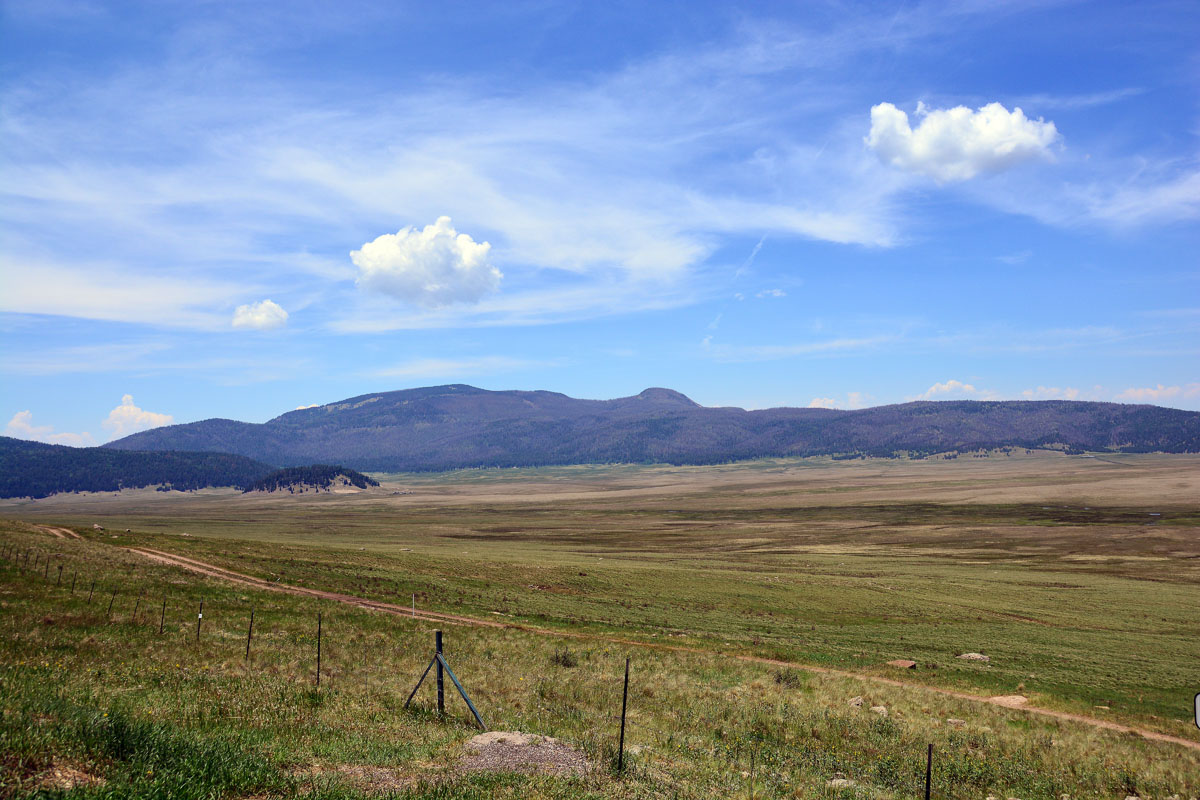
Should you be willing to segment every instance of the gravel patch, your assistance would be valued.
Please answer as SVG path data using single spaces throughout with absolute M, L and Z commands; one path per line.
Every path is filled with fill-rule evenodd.
M 493 731 L 476 736 L 466 743 L 466 754 L 460 764 L 461 770 L 468 771 L 539 773 L 560 776 L 583 776 L 592 768 L 592 764 L 583 753 L 570 745 L 553 738 L 512 731 Z

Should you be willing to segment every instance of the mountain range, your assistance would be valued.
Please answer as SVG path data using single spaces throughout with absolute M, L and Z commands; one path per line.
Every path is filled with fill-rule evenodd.
M 1200 452 L 1200 413 L 1152 406 L 1073 401 L 960 401 L 916 402 L 855 410 L 780 408 L 750 411 L 726 407 L 703 407 L 676 391 L 654 387 L 634 396 L 610 400 L 586 400 L 546 391 L 488 391 L 463 384 L 361 395 L 338 402 L 292 411 L 260 424 L 214 419 L 147 430 L 104 445 L 114 450 L 219 452 L 236 454 L 271 465 L 342 464 L 360 471 L 433 471 L 459 468 L 555 465 L 585 463 L 646 463 L 705 464 L 763 457 L 861 454 L 874 456 L 915 455 L 1005 447 L 1055 447 L 1069 451 L 1162 452 Z

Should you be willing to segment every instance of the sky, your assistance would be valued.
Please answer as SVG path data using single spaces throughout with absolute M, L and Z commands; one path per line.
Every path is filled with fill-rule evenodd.
M 606 399 L 668 386 L 707 406 L 856 408 L 922 399 L 1076 399 L 1200 408 L 1200 16 L 1193 2 L 785 2 L 262 2 L 4 0 L 0 5 L 0 424 L 4 435 L 72 445 L 98 444 L 153 426 L 219 417 L 261 422 L 292 409 L 379 391 L 452 383 Z

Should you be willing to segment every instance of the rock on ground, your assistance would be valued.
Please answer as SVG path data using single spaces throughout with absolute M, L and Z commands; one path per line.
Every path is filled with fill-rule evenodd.
M 882 717 L 887 717 L 889 713 L 887 708 L 882 706 L 872 706 L 869 710 L 873 713 L 880 715 Z
M 964 660 L 983 662 L 990 662 L 990 657 L 980 653 L 972 652 L 970 653 L 965 653 L 958 656 L 957 658 Z

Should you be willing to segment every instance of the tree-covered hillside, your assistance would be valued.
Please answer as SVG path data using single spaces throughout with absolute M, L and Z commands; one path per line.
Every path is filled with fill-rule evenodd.
M 660 463 L 701 464 L 762 457 L 838 454 L 890 455 L 899 452 L 920 454 L 1002 447 L 1061 447 L 1073 451 L 1200 452 L 1200 413 L 1152 406 L 1069 401 L 921 402 L 848 411 L 805 408 L 753 410 L 702 407 L 671 389 L 649 389 L 636 396 L 604 401 L 575 399 L 554 392 L 487 391 L 459 384 L 361 396 L 317 407 L 293 411 L 262 424 L 212 420 L 149 430 L 106 445 L 114 449 L 226 451 L 281 465 L 336 463 L 367 471 L 438 470 L 468 467 L 529 466 L 580 463 Z
M 55 493 L 82 491 L 106 491 L 162 485 L 179 490 L 229 486 L 244 487 L 272 471 L 274 467 L 239 455 L 209 452 L 139 452 L 98 447 L 78 448 L 0 437 L 0 497 L 45 497 Z
M 371 486 L 380 486 L 379 482 L 354 470 L 340 466 L 317 464 L 311 466 L 286 468 L 274 472 L 257 480 L 246 487 L 245 492 L 264 491 L 270 492 L 286 490 L 291 492 L 298 488 L 313 488 L 319 490 L 326 490 L 339 486 L 355 487 L 361 489 Z

